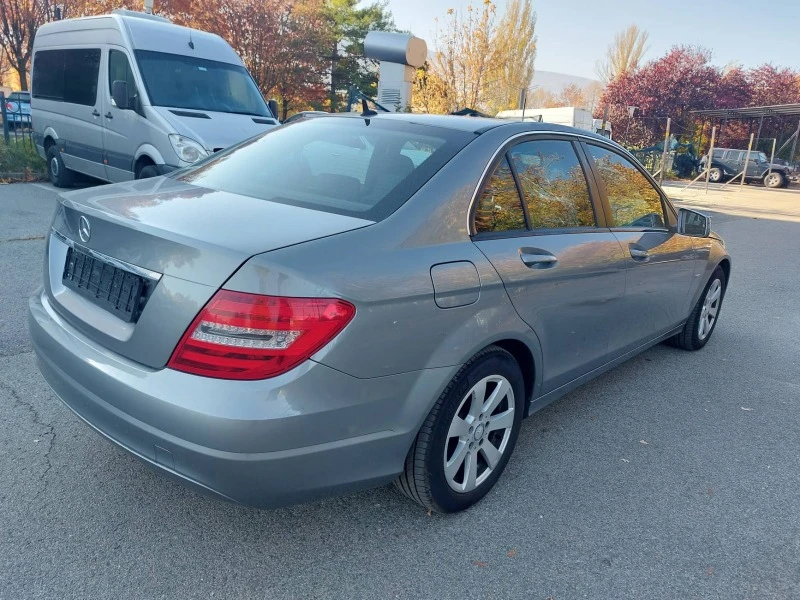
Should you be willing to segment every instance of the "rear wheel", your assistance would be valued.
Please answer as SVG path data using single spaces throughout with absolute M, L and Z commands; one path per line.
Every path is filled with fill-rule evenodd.
M 404 471 L 395 483 L 401 492 L 427 509 L 442 512 L 454 512 L 466 509 L 484 497 L 498 480 L 513 450 L 519 433 L 525 401 L 523 379 L 519 366 L 511 354 L 500 348 L 491 346 L 474 357 L 461 369 L 433 407 L 421 429 L 407 457 Z
M 716 326 L 725 292 L 726 286 L 725 274 L 722 268 L 717 267 L 706 286 L 682 331 L 666 341 L 671 345 L 690 351 L 698 350 L 704 347 L 710 338 Z
M 764 179 L 764 185 L 769 188 L 777 188 L 784 187 L 785 183 L 785 178 L 783 174 L 779 172 L 772 172 L 767 175 Z
M 73 175 L 72 171 L 68 170 L 65 165 L 59 151 L 55 145 L 51 145 L 47 151 L 47 170 L 50 181 L 54 186 L 63 188 L 72 186 L 73 181 Z
M 717 183 L 722 181 L 724 175 L 722 169 L 716 167 L 710 168 L 709 176 L 709 180 L 712 182 Z

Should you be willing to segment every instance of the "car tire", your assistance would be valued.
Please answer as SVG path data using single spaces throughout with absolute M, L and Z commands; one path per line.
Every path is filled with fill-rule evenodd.
M 781 188 L 785 186 L 785 177 L 782 173 L 778 172 L 773 172 L 764 177 L 763 183 L 765 187 L 773 189 L 777 188 Z
M 704 347 L 709 340 L 716 326 L 726 290 L 726 278 L 722 267 L 717 267 L 703 290 L 698 301 L 680 333 L 668 339 L 667 343 L 675 347 L 690 351 L 695 351 Z M 704 328 L 701 332 L 701 321 L 704 321 Z
M 153 165 L 147 165 L 138 170 L 136 174 L 136 179 L 145 179 L 159 176 L 160 174 L 157 167 Z
M 724 177 L 723 171 L 718 167 L 711 167 L 709 174 L 709 181 L 714 183 L 718 183 L 722 181 Z
M 461 368 L 434 405 L 422 426 L 407 456 L 403 472 L 395 482 L 396 487 L 405 495 L 429 510 L 446 513 L 461 511 L 475 504 L 488 493 L 502 474 L 516 443 L 526 402 L 522 372 L 513 355 L 496 346 L 491 346 L 476 355 Z
M 62 158 L 58 149 L 55 145 L 51 145 L 47 151 L 47 171 L 50 182 L 56 187 L 62 188 L 66 188 L 71 186 L 73 182 L 73 172 L 66 168 Z

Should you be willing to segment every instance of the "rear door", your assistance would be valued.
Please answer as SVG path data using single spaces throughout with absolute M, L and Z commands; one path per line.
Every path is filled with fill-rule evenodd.
M 598 192 L 585 175 L 585 163 L 577 150 L 576 141 L 568 137 L 534 137 L 513 145 L 500 154 L 476 201 L 472 224 L 473 241 L 492 263 L 502 278 L 515 309 L 538 336 L 543 352 L 543 392 L 552 391 L 607 361 L 609 349 L 608 326 L 621 312 L 624 289 L 625 261 L 620 243 L 604 225 L 605 217 L 594 202 Z
M 609 226 L 626 253 L 626 285 L 624 310 L 616 315 L 611 330 L 611 343 L 614 354 L 619 355 L 667 332 L 684 321 L 689 314 L 689 291 L 693 279 L 695 256 L 691 238 L 677 234 L 677 218 L 659 189 L 634 162 L 613 148 L 586 142 L 584 148 L 595 172 L 595 178 L 601 191 Z
M 131 65 L 131 58 L 124 48 L 116 46 L 109 46 L 106 73 L 101 92 L 103 98 L 104 148 L 104 156 L 106 179 L 114 182 L 134 179 L 134 169 L 135 155 L 147 126 L 146 120 L 134 110 L 123 110 L 118 108 L 111 97 L 113 82 L 118 80 L 127 82 L 129 106 L 135 107 L 138 100 L 138 87 Z

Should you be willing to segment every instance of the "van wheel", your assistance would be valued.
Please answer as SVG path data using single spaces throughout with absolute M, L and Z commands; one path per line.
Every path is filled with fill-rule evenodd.
M 136 175 L 136 179 L 145 179 L 160 176 L 158 169 L 153 165 L 147 165 L 138 170 Z
M 66 168 L 59 151 L 54 144 L 47 151 L 47 169 L 49 180 L 54 186 L 62 188 L 70 187 L 73 182 L 73 172 Z

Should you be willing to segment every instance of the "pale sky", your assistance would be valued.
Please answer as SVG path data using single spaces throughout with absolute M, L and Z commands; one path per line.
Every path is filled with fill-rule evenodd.
M 734 0 L 712 1 L 662 0 L 658 1 L 616 0 L 533 0 L 537 16 L 538 52 L 535 65 L 536 69 L 560 72 L 572 75 L 595 78 L 595 63 L 604 53 L 614 34 L 632 23 L 649 32 L 650 49 L 645 58 L 659 57 L 675 44 L 700 44 L 714 52 L 713 62 L 722 65 L 736 61 L 750 68 L 770 61 L 776 65 L 800 69 L 800 0 Z M 398 28 L 410 31 L 428 42 L 429 48 L 433 46 L 435 18 L 444 19 L 448 8 L 459 9 L 468 6 L 469 0 L 389 0 L 388 5 L 393 14 Z M 500 12 L 507 0 L 496 0 Z M 479 6 L 482 0 L 474 0 L 473 4 Z

